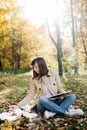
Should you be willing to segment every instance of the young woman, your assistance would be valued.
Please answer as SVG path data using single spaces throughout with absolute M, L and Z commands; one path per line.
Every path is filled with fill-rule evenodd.
M 34 59 L 31 64 L 33 69 L 33 77 L 30 85 L 30 89 L 28 94 L 23 100 L 18 103 L 19 108 L 20 107 L 24 107 L 28 104 L 29 104 L 31 100 L 33 100 L 32 105 L 33 108 L 36 104 L 36 107 L 38 112 L 44 113 L 44 117 L 47 118 L 48 118 L 55 115 L 55 113 L 60 114 L 68 115 L 66 114 L 68 114 L 67 110 L 71 104 L 75 101 L 76 98 L 74 94 L 70 94 L 64 95 L 64 97 L 59 99 L 55 98 L 57 99 L 50 99 L 49 97 L 56 94 L 61 92 L 65 92 L 65 91 L 62 87 L 62 86 L 59 75 L 57 74 L 59 73 L 49 69 L 48 68 L 44 59 L 45 58 L 39 57 L 38 57 Z

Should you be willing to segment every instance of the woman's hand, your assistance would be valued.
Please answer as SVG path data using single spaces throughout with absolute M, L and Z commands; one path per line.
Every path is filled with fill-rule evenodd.
M 63 97 L 65 98 L 71 93 L 68 92 L 64 94 Z
M 9 110 L 14 111 L 14 110 L 19 108 L 19 106 L 15 105 L 10 105 L 9 108 Z
M 69 95 L 71 91 L 66 91 L 63 95 L 64 99 L 65 98 Z
M 64 94 L 63 97 L 65 98 L 70 94 Z

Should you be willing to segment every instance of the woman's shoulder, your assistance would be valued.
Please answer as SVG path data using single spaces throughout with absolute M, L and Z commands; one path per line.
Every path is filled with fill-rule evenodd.
M 54 75 L 57 74 L 59 73 L 55 70 L 51 69 L 50 68 L 48 74 L 52 75 L 53 73 Z
M 40 80 L 40 78 L 38 77 L 34 77 L 36 78 L 32 78 L 32 82 L 34 82 L 34 83 Z

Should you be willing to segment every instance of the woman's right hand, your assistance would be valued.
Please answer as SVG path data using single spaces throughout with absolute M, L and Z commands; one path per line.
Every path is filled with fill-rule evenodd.
M 14 111 L 14 110 L 19 108 L 19 106 L 15 105 L 10 105 L 9 108 L 9 110 Z

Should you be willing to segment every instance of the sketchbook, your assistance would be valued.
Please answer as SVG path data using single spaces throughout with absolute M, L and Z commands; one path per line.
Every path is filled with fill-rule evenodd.
M 59 93 L 55 95 L 50 96 L 49 98 L 56 98 L 64 95 L 67 94 L 71 93 L 71 91 L 67 91 L 65 92 Z

